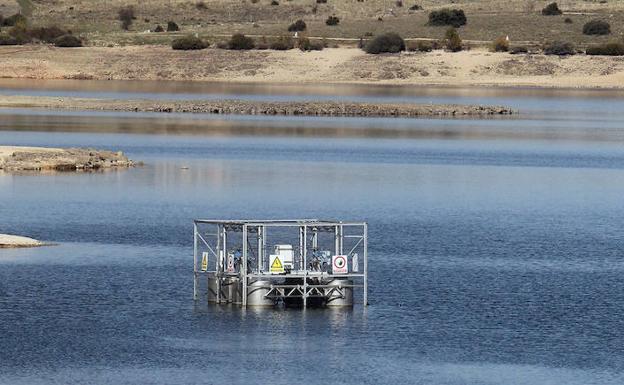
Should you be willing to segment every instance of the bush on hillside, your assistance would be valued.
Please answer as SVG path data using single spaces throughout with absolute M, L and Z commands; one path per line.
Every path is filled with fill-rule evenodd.
M 492 48 L 493 52 L 508 52 L 509 50 L 509 41 L 506 36 L 502 36 L 493 41 Z
M 338 17 L 331 15 L 333 16 L 329 16 L 326 20 L 326 25 L 330 26 L 334 26 L 339 24 L 340 20 Z
M 50 27 L 41 27 L 30 29 L 28 32 L 31 38 L 44 42 L 49 43 L 54 43 L 56 39 L 64 35 L 70 34 L 70 32 L 62 29 L 56 26 Z
M 407 44 L 407 50 L 410 51 L 426 52 L 430 52 L 433 50 L 434 46 L 432 42 L 426 41 L 416 41 L 418 42 L 414 42 Z
M 557 55 L 561 56 L 572 55 L 577 54 L 573 44 L 568 42 L 556 41 L 545 45 L 543 50 L 545 55 Z
M 11 28 L 8 32 L 8 34 L 16 40 L 17 44 L 25 44 L 29 43 L 33 40 L 32 39 L 26 26 L 20 23 Z
M 122 25 L 122 29 L 127 30 L 129 29 L 132 24 L 134 19 L 136 19 L 134 7 L 132 6 L 127 6 L 119 9 L 118 14 L 118 19 L 121 21 Z
M 560 15 L 563 13 L 562 12 L 559 8 L 557 3 L 555 2 L 549 4 L 544 8 L 542 10 L 542 15 L 549 16 L 553 16 Z
M 624 56 L 624 43 L 620 42 L 612 42 L 603 44 L 591 46 L 587 48 L 586 53 L 588 55 L 594 55 L 617 56 Z
M 300 38 L 298 42 L 298 46 L 301 51 L 320 51 L 324 49 L 324 46 L 322 42 L 317 42 L 311 41 L 306 37 L 302 37 L 304 38 Z
M 376 36 L 364 46 L 364 51 L 370 54 L 391 53 L 397 53 L 405 50 L 406 46 L 404 41 L 402 37 L 396 33 L 390 32 Z
M 27 24 L 27 19 L 24 15 L 20 14 L 15 14 L 13 15 L 3 19 L 2 22 L 2 26 L 14 26 L 22 24 L 25 25 Z
M 199 50 L 207 48 L 209 45 L 208 43 L 197 37 L 193 36 L 186 36 L 172 40 L 172 48 L 175 50 Z
M 294 48 L 294 44 L 292 39 L 287 36 L 283 36 L 276 39 L 275 39 L 269 44 L 269 48 L 273 50 L 289 50 Z
M 67 34 L 57 38 L 54 43 L 56 47 L 82 47 L 82 42 L 78 37 L 68 34 Z
M 228 49 L 235 50 L 250 50 L 255 48 L 255 44 L 254 40 L 250 37 L 248 37 L 243 34 L 239 33 L 232 35 L 227 45 Z
M 512 54 L 524 54 L 528 53 L 528 48 L 525 46 L 514 46 L 509 49 L 509 53 Z
M 445 41 L 446 49 L 452 52 L 458 52 L 463 49 L 462 45 L 462 41 L 459 34 L 455 28 L 449 28 L 446 32 L 445 37 Z
M 466 24 L 467 23 L 467 19 L 463 10 L 459 9 L 449 9 L 445 8 L 440 10 L 429 12 L 429 20 L 428 24 L 434 26 L 442 26 L 449 25 L 458 28 Z
M 305 31 L 307 27 L 306 23 L 301 19 L 300 19 L 289 25 L 288 30 L 290 32 L 298 32 Z
M 167 32 L 176 32 L 180 30 L 178 24 L 173 21 L 168 21 L 167 24 Z
M 601 20 L 592 20 L 588 22 L 583 26 L 583 34 L 588 35 L 606 35 L 611 33 L 610 26 L 608 22 Z
M 156 33 L 161 33 L 165 31 L 163 27 L 161 25 L 157 25 L 155 29 L 152 31 Z
M 7 34 L 2 33 L 1 35 L 0 33 L 0 46 L 16 45 L 20 45 L 20 42 L 14 37 Z

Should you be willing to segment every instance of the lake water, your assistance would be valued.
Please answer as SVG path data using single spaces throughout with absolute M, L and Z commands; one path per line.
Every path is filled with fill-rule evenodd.
M 0 251 L 0 384 L 190 384 L 194 383 L 325 384 L 623 384 L 624 376 L 624 96 L 616 92 L 568 92 L 529 90 L 477 90 L 385 87 L 373 88 L 273 87 L 167 84 L 158 89 L 147 83 L 130 84 L 55 82 L 43 84 L 1 81 L 0 93 L 67 95 L 72 92 L 113 95 L 164 93 L 196 98 L 220 96 L 317 99 L 333 95 L 347 100 L 402 101 L 494 102 L 521 109 L 521 116 L 501 119 L 311 119 L 79 113 L 20 110 L 0 111 L 1 144 L 44 146 L 88 146 L 119 149 L 146 165 L 129 170 L 90 173 L 0 174 L 0 232 L 22 234 L 57 243 L 54 247 Z M 369 221 L 370 306 L 344 310 L 257 310 L 192 302 L 192 218 L 197 218 L 330 217 Z

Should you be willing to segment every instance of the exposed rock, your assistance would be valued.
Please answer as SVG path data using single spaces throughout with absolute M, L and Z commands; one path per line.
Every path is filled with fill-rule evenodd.
M 442 116 L 474 116 L 497 115 L 508 115 L 518 113 L 510 108 L 502 106 L 460 105 L 428 104 L 386 104 L 327 102 L 266 102 L 235 100 L 223 100 L 219 101 L 195 102 L 163 102 L 156 104 L 140 102 L 117 105 L 108 105 L 112 110 L 143 112 L 231 114 L 254 115 L 318 116 L 326 116 L 395 117 Z
M 16 147 L 0 146 L 0 169 L 11 171 L 24 171 L 53 170 L 60 171 L 93 170 L 115 168 L 125 168 L 134 166 L 134 162 L 130 160 L 121 152 L 104 151 L 102 150 L 70 148 L 71 149 L 48 148 L 26 147 Z

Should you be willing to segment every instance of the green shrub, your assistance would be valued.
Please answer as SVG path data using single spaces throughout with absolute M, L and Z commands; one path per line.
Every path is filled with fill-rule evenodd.
M 133 6 L 127 6 L 119 9 L 118 14 L 118 19 L 121 21 L 122 25 L 122 29 L 126 30 L 130 29 L 129 28 L 132 24 L 134 19 L 136 19 L 135 15 L 135 11 Z
M 333 16 L 329 16 L 326 21 L 326 25 L 330 26 L 334 26 L 339 24 L 340 20 L 338 17 L 331 15 Z
M 588 22 L 583 26 L 583 34 L 588 35 L 606 35 L 611 33 L 610 29 L 610 25 L 608 22 L 601 20 L 592 20 Z
M 594 45 L 587 48 L 586 53 L 588 55 L 594 55 L 617 56 L 624 56 L 624 43 L 620 42 L 611 42 L 607 43 L 598 45 Z
M 432 42 L 422 41 L 417 43 L 417 48 L 419 52 L 431 52 L 435 48 L 435 44 Z
M 68 34 L 67 34 L 57 38 L 54 43 L 56 47 L 82 47 L 82 42 L 78 37 Z
M 49 43 L 54 43 L 56 39 L 64 35 L 70 34 L 70 32 L 62 29 L 56 26 L 50 27 L 41 27 L 30 29 L 28 32 L 31 38 L 44 42 Z
M 450 28 L 446 31 L 445 38 L 445 44 L 448 51 L 454 52 L 458 52 L 463 49 L 462 45 L 462 41 L 459 34 L 455 28 Z
M 176 32 L 180 30 L 178 24 L 173 21 L 168 21 L 167 26 L 167 32 Z
M 555 2 L 549 4 L 544 8 L 542 10 L 542 15 L 549 16 L 553 16 L 560 15 L 563 13 L 562 12 L 559 8 L 557 3 Z
M 432 51 L 434 47 L 432 42 L 426 41 L 417 41 L 417 42 L 409 44 L 408 45 L 408 50 L 411 51 L 426 52 L 430 52 Z
M 2 26 L 13 26 L 21 24 L 26 25 L 27 23 L 27 19 L 24 15 L 20 14 L 15 14 L 13 15 L 3 19 L 2 22 Z
M 301 19 L 299 19 L 293 23 L 288 27 L 288 31 L 291 32 L 298 32 L 305 31 L 307 27 L 306 23 Z
M 235 50 L 250 50 L 255 48 L 255 44 L 254 40 L 250 37 L 248 37 L 243 34 L 239 33 L 232 35 L 228 43 L 228 49 Z
M 163 27 L 161 25 L 157 25 L 155 29 L 152 31 L 156 33 L 161 33 L 165 31 Z
M 511 47 L 509 51 L 510 54 L 524 54 L 528 53 L 528 48 L 525 46 L 513 46 L 515 47 Z
M 370 54 L 391 53 L 396 53 L 405 50 L 406 46 L 404 41 L 402 37 L 396 33 L 388 32 L 375 37 L 367 43 L 364 47 L 364 51 Z
M 269 48 L 273 50 L 289 50 L 294 48 L 294 44 L 292 39 L 287 36 L 283 36 L 276 39 L 275 39 L 269 44 Z
M 502 36 L 493 41 L 492 48 L 493 52 L 508 52 L 509 50 L 509 41 L 506 36 Z
M 577 54 L 573 44 L 568 42 L 556 41 L 546 44 L 544 47 L 544 54 L 549 55 L 557 55 L 561 56 L 572 55 Z
M 306 37 L 301 37 L 303 38 L 299 38 L 298 45 L 299 49 L 302 51 L 320 51 L 324 49 L 324 45 L 320 42 L 318 42 L 310 41 L 310 39 Z
M 186 36 L 172 40 L 172 48 L 175 50 L 199 50 L 207 48 L 209 45 L 208 43 L 197 37 L 193 36 Z
M 2 33 L 1 35 L 0 33 L 0 46 L 15 45 L 20 45 L 21 43 L 14 37 L 7 34 Z
M 449 25 L 458 28 L 467 23 L 467 19 L 463 10 L 459 9 L 450 9 L 446 8 L 440 10 L 429 12 L 429 20 L 428 24 L 434 26 L 442 26 Z
M 32 39 L 25 25 L 18 23 L 8 31 L 8 34 L 16 40 L 17 44 L 24 44 L 31 43 Z

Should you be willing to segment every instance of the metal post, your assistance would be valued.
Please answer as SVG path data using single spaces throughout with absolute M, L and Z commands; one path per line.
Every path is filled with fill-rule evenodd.
M 340 225 L 339 228 L 339 235 L 340 255 L 343 255 L 344 252 L 343 247 L 344 240 L 343 235 L 343 225 Z
M 242 306 L 245 308 L 247 304 L 247 272 L 248 250 L 248 244 L 247 246 L 248 238 L 248 229 L 246 223 L 243 227 L 243 243 L 242 268 L 241 267 L 242 275 Z
M 198 282 L 197 261 L 197 254 L 198 250 L 197 239 L 197 225 L 198 224 L 194 223 L 194 231 L 193 235 L 194 241 L 193 251 L 194 267 L 194 276 L 193 291 L 193 295 L 194 301 L 198 299 L 197 289 L 198 291 Z
M 334 255 L 339 255 L 340 246 L 339 245 L 339 233 L 338 226 L 334 226 L 335 238 L 335 251 Z
M 368 234 L 367 223 L 364 223 L 363 228 L 363 243 L 364 265 L 364 278 L 363 289 L 363 300 L 364 306 L 368 306 L 368 245 Z
M 307 277 L 308 273 L 307 266 L 307 226 L 303 226 L 303 270 L 304 274 L 303 281 L 303 308 L 307 308 Z
M 261 271 L 262 263 L 262 234 L 263 230 L 261 226 L 258 226 L 257 235 L 257 271 L 258 275 Z

